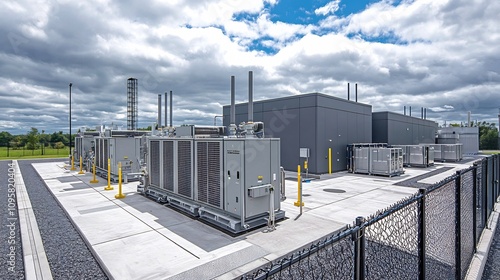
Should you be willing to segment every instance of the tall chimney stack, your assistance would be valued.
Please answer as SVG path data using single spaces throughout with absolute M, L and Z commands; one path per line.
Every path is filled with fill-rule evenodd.
M 161 108 L 162 104 L 161 104 L 162 99 L 161 94 L 158 94 L 158 117 L 157 115 L 158 128 L 161 128 L 162 127 L 161 123 L 162 125 L 161 116 Z
M 248 76 L 248 117 L 248 121 L 249 123 L 253 123 L 253 71 L 249 71 Z
M 170 104 L 170 127 L 173 127 L 173 100 L 172 102 L 173 98 L 172 95 L 173 97 L 172 91 L 170 91 L 170 102 L 169 100 Z
M 235 124 L 236 120 L 235 122 L 235 76 L 231 76 L 230 83 L 231 104 L 230 111 L 230 124 Z
M 347 83 L 347 99 L 350 100 L 350 83 Z

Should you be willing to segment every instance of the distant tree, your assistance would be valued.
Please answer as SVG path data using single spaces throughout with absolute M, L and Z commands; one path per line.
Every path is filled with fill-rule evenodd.
M 138 128 L 137 130 L 147 131 L 151 131 L 152 126 L 151 125 L 145 128 Z
M 63 149 L 65 146 L 63 142 L 57 142 L 55 143 L 54 143 L 53 147 L 56 149 Z
M 26 136 L 27 142 L 27 148 L 28 150 L 32 150 L 32 156 L 34 153 L 34 151 L 37 147 L 39 143 L 39 133 L 37 128 L 32 127 L 30 131 L 28 132 Z
M 7 146 L 9 143 L 15 137 L 12 135 L 8 132 L 0 132 L 0 146 Z
M 450 123 L 450 127 L 461 127 L 461 124 L 456 123 L 452 123 L 451 125 Z
M 498 130 L 495 125 L 494 123 L 488 123 L 484 121 L 480 123 L 478 123 L 479 127 L 479 135 L 480 139 L 479 148 L 481 150 L 495 150 L 499 148 L 498 145 Z
M 50 142 L 54 143 L 59 142 L 60 142 L 64 143 L 69 144 L 69 141 L 66 135 L 61 131 L 57 132 L 54 132 L 50 137 Z

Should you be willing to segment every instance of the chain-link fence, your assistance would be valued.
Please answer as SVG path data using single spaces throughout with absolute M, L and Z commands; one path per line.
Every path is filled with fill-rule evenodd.
M 241 279 L 464 279 L 479 240 L 482 230 L 486 227 L 487 221 L 500 194 L 499 178 L 500 174 L 500 155 L 494 155 L 476 162 L 471 167 L 457 172 L 453 175 L 405 199 L 386 209 L 382 210 L 367 218 L 359 217 L 354 223 L 307 247 L 242 276 Z
M 69 156 L 69 146 L 64 145 L 62 142 L 48 142 L 46 143 L 38 143 L 35 145 L 13 145 L 9 143 L 0 145 L 0 158 L 16 158 L 42 156 L 57 156 L 55 157 Z

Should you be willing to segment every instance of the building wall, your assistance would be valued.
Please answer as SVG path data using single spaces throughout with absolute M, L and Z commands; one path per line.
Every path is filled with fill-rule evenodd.
M 310 148 L 309 172 L 318 174 L 328 172 L 328 148 L 332 148 L 332 171 L 346 170 L 346 145 L 355 142 L 371 142 L 371 106 L 318 93 L 312 93 L 281 98 L 254 102 L 254 121 L 263 121 L 265 126 L 265 137 L 275 137 L 281 139 L 281 165 L 287 170 L 296 170 L 298 165 L 304 163 L 299 154 L 300 148 Z M 236 124 L 247 121 L 248 103 L 236 104 Z M 229 125 L 230 106 L 223 106 L 223 125 Z
M 431 144 L 435 143 L 435 136 L 438 125 L 436 122 L 432 121 L 391 112 L 376 112 L 372 114 L 372 131 L 373 135 L 372 138 L 374 143 L 387 143 L 391 145 L 405 145 L 424 144 L 422 143 Z
M 477 154 L 479 151 L 479 127 L 445 127 L 443 128 L 439 128 L 438 135 L 442 135 L 445 137 L 450 134 L 454 135 L 458 134 L 458 143 L 463 144 L 463 154 Z

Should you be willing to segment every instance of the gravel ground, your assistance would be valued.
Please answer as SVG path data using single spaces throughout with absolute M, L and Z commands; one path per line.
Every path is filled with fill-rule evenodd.
M 482 278 L 484 280 L 500 280 L 500 218 L 496 228 L 495 234 L 488 256 L 484 272 Z
M 10 160 L 6 161 L 0 161 L 0 196 L 1 206 L 0 217 L 1 221 L 0 232 L 0 258 L 1 262 L 0 269 L 0 279 L 25 279 L 24 274 L 24 265 L 22 251 L 21 236 L 19 224 L 19 219 L 15 197 L 15 184 L 13 184 L 13 177 L 14 173 L 12 168 L 9 170 L 12 166 Z
M 18 161 L 37 221 L 49 263 L 54 279 L 107 279 L 107 277 L 79 234 L 72 224 L 64 211 L 59 205 L 48 189 L 43 181 L 31 165 L 34 162 L 40 162 L 44 160 L 36 160 L 24 161 Z

